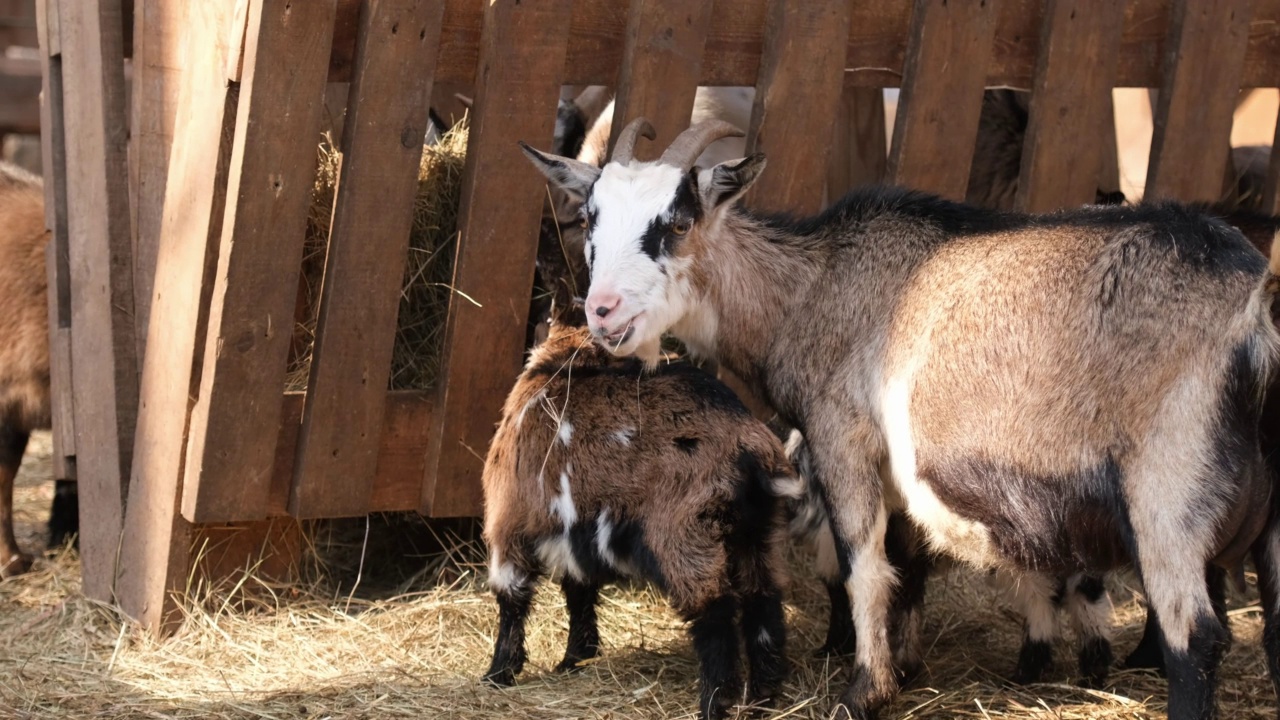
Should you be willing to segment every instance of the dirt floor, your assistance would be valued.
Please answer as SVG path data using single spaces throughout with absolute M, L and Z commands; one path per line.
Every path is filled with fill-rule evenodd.
M 79 563 L 73 550 L 49 553 L 28 576 L 0 582 L 0 718 L 67 718 L 690 718 L 695 716 L 696 666 L 681 624 L 654 593 L 645 589 L 610 589 L 601 604 L 604 657 L 573 677 L 550 673 L 563 649 L 566 623 L 558 591 L 542 591 L 529 634 L 530 663 L 513 690 L 493 690 L 476 682 L 489 660 L 497 608 L 477 577 L 481 552 L 473 543 L 451 542 L 449 553 L 408 559 L 419 570 L 395 582 L 375 583 L 368 566 L 362 584 L 353 590 L 349 570 L 335 571 L 298 584 L 274 587 L 248 574 L 239 585 L 188 597 L 186 620 L 173 638 L 157 642 L 135 631 L 110 609 L 87 600 L 79 592 Z M 1001 680 L 1014 666 L 1021 626 L 980 577 L 957 570 L 930 586 L 926 636 L 928 671 L 882 715 L 886 718 L 1164 718 L 1165 681 L 1149 673 L 1115 672 L 1106 691 L 1085 691 L 1073 685 L 1074 652 L 1069 637 L 1056 647 L 1057 669 L 1046 684 L 1010 689 Z M 801 570 L 793 583 L 788 612 L 793 673 L 783 703 L 760 717 L 822 718 L 843 686 L 845 661 L 811 658 L 825 628 L 825 593 Z M 1225 663 L 1220 699 L 1223 719 L 1275 718 L 1276 706 L 1258 646 L 1261 626 L 1256 600 L 1234 599 L 1231 614 L 1235 643 Z M 20 479 L 17 497 L 20 542 L 30 549 L 40 547 L 51 494 L 47 434 L 36 438 Z M 1131 591 L 1116 582 L 1117 656 L 1127 653 L 1141 633 L 1142 612 Z

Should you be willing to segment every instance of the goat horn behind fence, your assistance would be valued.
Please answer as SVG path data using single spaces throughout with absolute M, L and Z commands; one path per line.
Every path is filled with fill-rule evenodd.
M 637 117 L 623 128 L 618 137 L 612 157 L 612 161 L 624 164 L 631 162 L 633 158 L 634 149 L 638 136 L 643 136 L 648 139 L 653 140 L 656 136 L 655 130 L 645 117 Z
M 734 125 L 720 120 L 705 120 L 687 129 L 677 137 L 664 153 L 659 162 L 688 170 L 707 147 L 714 142 L 725 137 L 741 137 L 746 134 Z

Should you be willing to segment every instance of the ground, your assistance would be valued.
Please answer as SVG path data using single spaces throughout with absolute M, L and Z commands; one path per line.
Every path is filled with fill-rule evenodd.
M 155 642 L 128 625 L 112 610 L 81 596 L 78 557 L 66 548 L 45 556 L 29 576 L 0 582 L 0 717 L 35 718 L 491 718 L 694 718 L 696 667 L 681 625 L 656 594 L 644 589 L 609 589 L 601 606 L 604 657 L 573 677 L 550 673 L 563 649 L 566 623 L 558 591 L 543 590 L 530 629 L 530 662 L 515 688 L 495 691 L 476 682 L 488 663 L 497 610 L 478 577 L 480 553 L 474 543 L 450 541 L 447 552 L 413 560 L 421 569 L 401 582 L 374 586 L 367 567 L 363 584 L 353 590 L 346 569 L 293 585 L 273 585 L 248 575 L 238 587 L 191 591 L 184 623 L 172 638 Z M 1073 651 L 1067 639 L 1056 648 L 1057 668 L 1047 683 L 1011 690 L 1001 680 L 1012 669 L 1020 635 L 1020 626 L 979 576 L 958 570 L 931 585 L 927 615 L 928 672 L 883 714 L 885 718 L 1164 718 L 1165 682 L 1149 673 L 1116 672 L 1105 691 L 1085 691 L 1073 685 Z M 843 685 L 845 661 L 811 658 L 824 629 L 825 596 L 806 572 L 798 570 L 787 609 L 794 671 L 780 707 L 762 717 L 822 718 Z M 1275 716 L 1276 706 L 1258 646 L 1261 623 L 1253 592 L 1234 600 L 1230 617 L 1236 641 L 1223 669 L 1222 717 L 1234 720 Z M 38 435 L 20 477 L 17 498 L 20 543 L 38 548 L 51 495 L 48 435 Z M 1117 581 L 1117 655 L 1128 652 L 1141 633 L 1142 611 L 1135 595 Z

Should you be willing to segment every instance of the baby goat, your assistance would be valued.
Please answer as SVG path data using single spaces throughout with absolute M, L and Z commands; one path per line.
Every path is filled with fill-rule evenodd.
M 485 536 L 491 554 L 489 583 L 499 602 L 500 623 L 492 664 L 484 678 L 497 685 L 510 685 L 525 663 L 524 628 L 538 577 L 545 574 L 560 581 L 569 614 L 568 645 L 558 670 L 568 671 L 600 651 L 595 608 L 599 586 L 624 577 L 652 581 L 666 593 L 673 607 L 687 621 L 701 667 L 700 706 L 702 717 L 718 717 L 740 697 L 738 612 L 747 649 L 750 701 L 768 700 L 779 688 L 786 671 L 782 594 L 782 497 L 799 495 L 800 488 L 776 436 L 752 416 L 728 388 L 687 363 L 664 364 L 649 373 L 635 359 L 619 360 L 593 343 L 580 307 L 568 309 L 568 279 L 550 283 L 557 289 L 557 317 L 545 342 L 534 349 L 506 404 L 484 468 Z
M 1262 586 L 1268 665 L 1280 671 L 1280 520 L 1274 483 L 1262 464 L 1257 425 L 1280 343 L 1270 315 L 1274 277 L 1265 259 L 1237 230 L 1192 209 L 1170 203 L 1076 210 L 1043 216 L 996 213 L 893 187 L 858 190 L 815 217 L 758 216 L 736 204 L 766 165 L 762 155 L 696 169 L 694 160 L 711 141 L 740 130 L 714 121 L 687 129 L 654 163 L 632 162 L 630 153 L 601 168 L 525 149 L 544 175 L 582 199 L 591 282 L 586 304 L 592 334 L 618 354 L 656 358 L 662 336 L 670 331 L 695 353 L 717 360 L 744 380 L 807 438 L 822 485 L 857 634 L 857 672 L 840 700 L 847 717 L 870 718 L 897 692 L 891 623 L 895 578 L 883 542 L 890 514 L 903 511 L 935 550 L 975 566 L 1042 578 L 1136 567 L 1158 620 L 1168 676 L 1170 720 L 1211 719 L 1225 631 L 1213 608 L 1206 566 L 1234 567 L 1252 552 Z M 620 134 L 620 147 L 653 132 L 641 118 Z

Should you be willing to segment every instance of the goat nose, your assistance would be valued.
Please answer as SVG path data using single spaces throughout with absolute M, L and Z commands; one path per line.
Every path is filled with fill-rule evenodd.
M 588 299 L 588 305 L 598 317 L 604 318 L 620 305 L 621 301 L 621 297 L 615 293 L 606 293 L 592 296 Z

